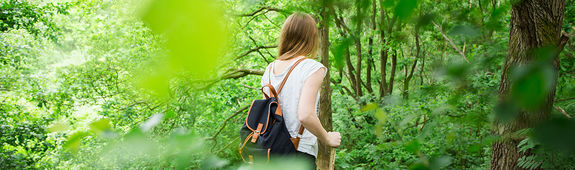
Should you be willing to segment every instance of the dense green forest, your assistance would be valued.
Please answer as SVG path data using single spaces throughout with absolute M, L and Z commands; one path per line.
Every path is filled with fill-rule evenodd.
M 320 43 L 317 60 L 330 69 L 321 88 L 320 119 L 326 129 L 342 133 L 342 143 L 335 153 L 335 168 L 344 169 L 575 169 L 575 92 L 575 44 L 571 38 L 575 37 L 575 0 L 233 0 L 145 0 L 0 0 L 0 169 L 219 169 L 258 168 L 301 169 L 297 161 L 283 160 L 264 165 L 251 166 L 242 162 L 238 154 L 239 132 L 251 101 L 261 98 L 260 79 L 267 65 L 277 57 L 278 37 L 284 20 L 293 12 L 305 12 L 313 15 L 319 25 Z M 318 165 L 329 162 L 329 148 L 320 144 Z

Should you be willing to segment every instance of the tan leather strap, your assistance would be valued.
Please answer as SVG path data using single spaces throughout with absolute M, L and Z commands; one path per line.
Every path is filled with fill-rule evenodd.
M 282 81 L 278 90 L 277 93 L 278 94 L 280 93 L 288 78 L 291 73 L 296 66 L 301 62 L 306 59 L 308 58 L 305 57 L 303 58 L 302 58 L 296 61 L 291 67 L 286 75 Z
M 251 142 L 254 143 L 256 143 L 258 138 L 261 133 L 262 127 L 263 129 L 263 124 L 261 123 L 259 123 L 256 130 L 253 135 L 252 138 Z
M 294 146 L 296 149 L 297 150 L 299 145 L 300 137 L 303 133 L 305 128 L 304 128 L 303 124 L 302 126 L 301 124 L 298 132 L 298 136 L 297 136 L 294 138 L 290 138 L 290 139 L 294 145 Z
M 303 125 L 300 125 L 300 127 L 298 133 L 300 135 L 302 135 L 304 131 L 304 129 L 305 129 Z M 298 135 L 298 137 L 299 137 L 299 136 Z
M 242 151 L 243 153 L 243 149 L 250 138 L 251 137 L 253 137 L 253 132 L 251 132 L 246 138 L 243 143 L 239 148 L 239 153 L 241 157 L 244 162 L 247 162 L 243 156 Z
M 261 89 L 262 92 L 266 98 L 267 99 L 271 97 L 276 97 L 277 99 L 278 95 L 275 89 L 271 84 L 266 84 L 268 85 L 263 86 Z M 268 87 L 271 93 L 271 96 L 269 96 L 264 92 L 264 88 L 267 87 Z
M 308 58 L 304 57 L 302 58 L 297 60 L 290 68 L 288 72 L 282 81 L 282 82 L 277 92 L 278 95 L 281 91 L 281 90 L 285 84 L 289 76 L 295 67 L 302 61 Z M 272 67 L 269 67 L 268 72 L 268 84 L 271 84 L 271 74 L 273 74 L 273 70 Z

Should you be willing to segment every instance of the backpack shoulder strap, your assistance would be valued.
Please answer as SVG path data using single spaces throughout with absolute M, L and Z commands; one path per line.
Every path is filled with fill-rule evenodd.
M 282 81 L 282 83 L 281 83 L 277 92 L 278 94 L 280 93 L 288 78 L 293 70 L 298 64 L 306 59 L 307 59 L 307 57 L 303 57 L 305 58 L 302 58 L 296 61 L 290 68 L 286 75 Z
M 296 66 L 302 61 L 308 58 L 305 57 L 298 60 L 292 65 L 282 81 L 278 90 L 276 91 L 271 84 L 271 76 L 273 69 L 272 70 L 273 64 L 272 62 L 272 64 L 269 68 L 268 66 L 268 84 L 263 86 L 262 89 L 261 87 L 262 92 L 266 98 L 273 97 L 277 97 L 279 93 L 280 93 L 288 78 L 291 73 Z M 268 87 L 269 88 L 271 92 L 270 96 L 269 96 L 262 90 L 266 87 Z

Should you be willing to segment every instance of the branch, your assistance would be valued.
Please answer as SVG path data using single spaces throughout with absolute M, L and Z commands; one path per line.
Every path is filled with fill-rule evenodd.
M 265 70 L 245 69 L 229 69 L 223 76 L 214 78 L 208 80 L 194 81 L 190 82 L 193 84 L 200 84 L 204 86 L 197 85 L 199 86 L 197 87 L 191 87 L 186 90 L 186 91 L 195 90 L 193 91 L 198 91 L 205 90 L 211 87 L 215 84 L 225 79 L 236 79 L 247 76 L 248 75 L 263 75 L 264 71 Z
M 270 63 L 260 50 L 261 48 L 260 49 L 257 49 L 256 47 L 256 51 L 264 60 L 265 61 L 269 64 Z M 258 46 L 258 44 L 256 40 L 252 37 L 248 35 L 248 38 L 252 41 L 255 46 Z M 269 55 L 269 51 L 267 50 L 265 51 L 268 52 Z M 263 47 L 267 47 L 266 46 L 262 46 L 262 49 Z M 270 56 L 274 56 L 272 55 L 270 54 Z M 264 48 L 264 49 L 268 49 L 266 48 Z
M 559 111 L 561 113 L 567 117 L 567 118 L 571 119 L 571 117 L 565 110 L 560 107 L 556 106 L 553 106 L 555 110 Z
M 264 6 L 262 7 L 261 7 L 255 11 L 251 13 L 237 15 L 237 16 L 242 17 L 247 17 L 254 16 L 259 13 L 265 10 L 264 14 L 265 13 L 266 13 L 270 11 L 280 12 L 284 12 L 284 10 L 276 8 L 269 7 L 265 6 Z
M 240 85 L 241 85 L 247 88 L 257 90 L 261 90 L 259 88 L 253 87 L 240 83 Z
M 575 97 L 571 97 L 570 98 L 558 99 L 554 101 L 556 102 L 561 102 L 575 99 Z
M 222 79 L 235 79 L 243 77 L 249 75 L 262 75 L 264 74 L 264 70 L 246 69 L 236 69 L 238 70 L 234 70 L 227 74 L 222 77 Z
M 346 26 L 345 22 L 342 17 L 337 14 L 336 9 L 332 6 L 329 7 L 331 12 L 334 17 L 336 25 L 339 29 L 340 30 L 339 33 L 342 37 L 346 37 L 347 32 L 349 32 L 349 28 Z M 340 9 L 340 13 L 342 13 L 341 11 Z
M 419 128 L 420 133 L 425 126 L 427 119 L 426 120 L 426 115 L 424 114 L 423 120 L 420 130 Z
M 350 89 L 345 86 L 342 85 L 342 89 L 350 96 L 354 98 L 356 100 L 357 100 L 356 95 L 355 97 L 354 93 L 352 93 Z
M 569 34 L 563 31 L 561 36 L 559 40 L 559 44 L 558 48 L 559 46 L 558 50 L 559 52 L 563 51 L 563 50 L 565 46 L 569 41 L 570 37 Z
M 435 26 L 440 32 L 445 39 L 450 43 L 453 48 L 463 56 L 464 60 L 468 63 L 470 63 L 468 59 L 467 59 L 465 55 L 455 44 L 451 39 L 447 37 L 447 36 L 443 31 L 439 25 L 438 25 L 434 22 L 432 22 Z
M 251 13 L 247 14 L 239 15 L 241 17 L 250 17 L 249 19 L 242 28 L 243 29 L 248 26 L 248 24 L 260 15 L 265 15 L 263 16 L 267 17 L 266 14 L 271 11 L 281 12 L 285 12 L 283 10 L 275 8 L 267 7 L 264 6 L 257 10 Z
M 236 138 L 227 144 L 222 148 L 215 152 L 213 153 L 216 154 L 217 154 L 221 152 L 230 146 L 232 146 L 230 145 L 236 141 L 236 140 L 240 139 L 240 137 L 236 137 Z
M 235 59 L 239 59 L 244 57 L 248 55 L 253 52 L 260 52 L 258 51 L 262 49 L 277 48 L 277 45 L 270 45 L 268 46 L 258 46 L 255 48 L 249 50 L 243 54 L 241 55 L 236 57 Z
M 227 124 L 227 122 L 233 118 L 249 108 L 249 104 L 248 106 L 244 106 L 244 107 L 237 111 L 233 114 L 229 116 L 229 117 L 225 119 L 222 125 L 215 134 L 210 137 L 209 137 L 205 140 L 215 140 L 216 138 L 221 132 L 225 127 Z

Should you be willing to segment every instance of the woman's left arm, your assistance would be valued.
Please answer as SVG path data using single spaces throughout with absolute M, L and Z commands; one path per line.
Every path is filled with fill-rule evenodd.
M 323 127 L 319 119 L 316 114 L 315 106 L 318 92 L 321 85 L 323 81 L 326 70 L 325 68 L 321 68 L 315 72 L 309 77 L 305 81 L 300 95 L 300 99 L 298 105 L 298 118 L 303 126 L 309 131 L 317 137 L 321 142 L 325 143 L 330 146 L 335 147 L 340 145 L 341 138 L 339 132 L 327 132 Z

